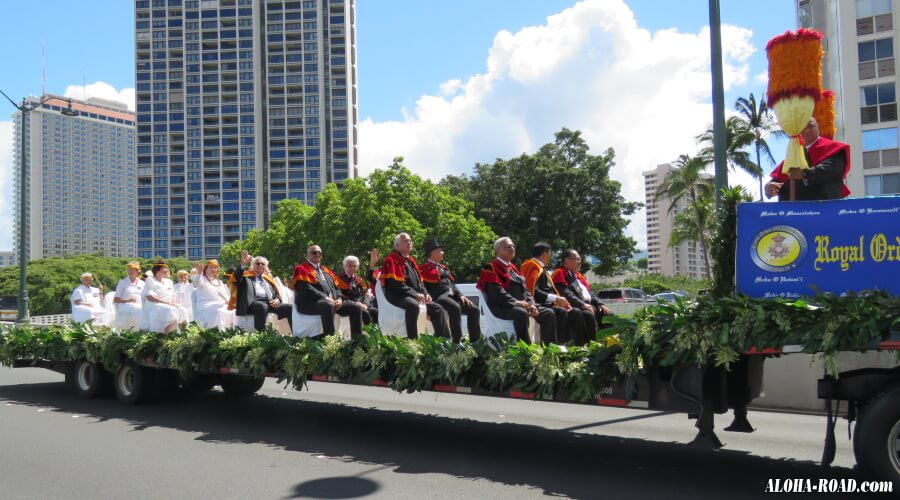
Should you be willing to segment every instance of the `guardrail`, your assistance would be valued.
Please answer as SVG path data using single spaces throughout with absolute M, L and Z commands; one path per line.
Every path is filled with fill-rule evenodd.
M 30 319 L 30 324 L 35 325 L 49 325 L 68 324 L 71 320 L 71 314 L 57 314 L 55 315 L 32 316 L 28 319 Z

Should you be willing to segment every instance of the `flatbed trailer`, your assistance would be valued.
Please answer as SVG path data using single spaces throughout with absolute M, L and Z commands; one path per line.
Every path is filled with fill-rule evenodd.
M 565 404 L 581 404 L 684 413 L 696 421 L 697 434 L 690 445 L 713 449 L 724 446 L 715 433 L 715 416 L 733 409 L 733 422 L 723 430 L 733 432 L 754 432 L 747 418 L 747 405 L 761 394 L 765 358 L 804 352 L 803 346 L 787 345 L 779 349 L 748 350 L 729 370 L 713 366 L 647 366 L 631 379 L 622 375 L 609 386 L 602 388 L 589 403 L 569 401 L 560 393 L 551 398 L 537 398 L 536 394 L 517 391 L 493 392 L 476 387 L 452 385 L 434 385 L 429 391 L 477 396 L 549 401 Z M 838 377 L 825 376 L 818 381 L 818 397 L 825 400 L 827 408 L 825 446 L 821 463 L 825 466 L 832 464 L 836 449 L 835 430 L 837 415 L 834 405 L 846 401 L 845 419 L 855 423 L 853 446 L 856 461 L 866 474 L 900 485 L 900 365 L 892 368 L 867 368 L 841 372 Z M 253 394 L 261 388 L 266 379 L 229 367 L 222 367 L 212 373 L 198 373 L 188 380 L 182 380 L 176 370 L 159 366 L 151 359 L 139 360 L 123 359 L 117 374 L 109 373 L 97 363 L 86 361 L 18 360 L 13 367 L 41 367 L 62 373 L 80 396 L 91 398 L 114 394 L 122 403 L 135 404 L 151 400 L 179 387 L 192 391 L 208 390 L 218 385 L 228 394 L 237 396 Z M 381 387 L 390 386 L 384 379 L 342 379 L 327 375 L 311 375 L 309 381 Z M 889 339 L 872 341 L 865 350 L 900 351 L 900 334 L 894 333 Z M 267 373 L 264 377 L 277 378 L 275 373 Z

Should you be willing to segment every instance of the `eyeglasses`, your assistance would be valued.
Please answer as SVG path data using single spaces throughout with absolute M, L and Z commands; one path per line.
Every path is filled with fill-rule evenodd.
M 309 251 L 310 255 L 322 255 L 322 251 L 316 250 L 318 251 Z
M 260 266 L 266 266 L 267 264 L 268 263 L 258 262 L 253 265 Z

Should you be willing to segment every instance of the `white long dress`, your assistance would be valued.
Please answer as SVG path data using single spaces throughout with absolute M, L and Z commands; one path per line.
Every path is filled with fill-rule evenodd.
M 180 324 L 187 321 L 187 314 L 183 307 L 145 300 L 143 306 L 143 316 L 142 327 L 154 332 L 164 332 L 166 327 L 175 321 Z M 175 294 L 172 281 L 166 278 L 158 280 L 152 276 L 146 280 L 142 296 L 146 299 L 151 296 L 169 302 L 175 300 Z
M 184 308 L 187 314 L 188 322 L 194 321 L 193 315 L 194 308 L 193 303 L 193 297 L 195 290 L 195 286 L 188 282 L 181 283 L 176 281 L 173 285 L 176 297 L 176 304 Z
M 145 287 L 144 281 L 138 278 L 133 283 L 130 278 L 124 277 L 118 284 L 115 293 L 115 297 L 123 300 L 135 299 L 135 302 L 124 302 L 116 304 L 116 314 L 114 325 L 117 329 L 135 329 L 139 328 L 142 312 L 142 293 Z
M 108 317 L 106 309 L 102 306 L 102 297 L 99 288 L 80 285 L 74 289 L 70 299 L 72 311 L 71 315 L 73 321 L 80 323 L 93 319 L 93 324 L 99 326 L 103 326 L 108 324 Z M 76 304 L 75 301 L 80 301 L 80 304 Z
M 221 330 L 234 326 L 235 320 L 235 312 L 228 309 L 228 303 L 230 299 L 230 291 L 227 285 L 221 280 L 211 281 L 204 276 L 196 276 L 193 281 L 195 288 L 193 299 L 196 310 L 196 322 L 205 328 L 217 328 Z

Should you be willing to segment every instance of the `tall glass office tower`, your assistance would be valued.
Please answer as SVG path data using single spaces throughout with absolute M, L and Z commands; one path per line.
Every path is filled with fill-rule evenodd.
M 311 204 L 324 185 L 356 176 L 357 129 L 354 0 L 135 0 L 138 218 L 138 255 L 143 258 L 185 256 L 191 259 L 217 257 L 223 244 L 242 238 L 250 230 L 266 226 L 279 201 L 290 197 Z

